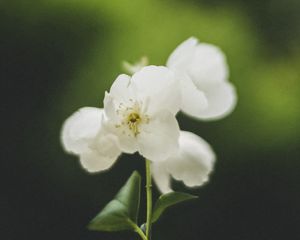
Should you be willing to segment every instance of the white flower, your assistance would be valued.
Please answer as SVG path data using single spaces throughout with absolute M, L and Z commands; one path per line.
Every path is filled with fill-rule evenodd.
M 192 37 L 185 41 L 176 48 L 170 56 L 167 62 L 167 66 L 175 72 L 180 80 L 182 96 L 182 101 L 181 110 L 187 114 L 194 117 L 205 120 L 218 119 L 223 117 L 231 112 L 235 106 L 236 102 L 236 94 L 235 89 L 232 84 L 228 80 L 228 68 L 225 57 L 221 50 L 216 46 L 204 43 L 199 43 L 197 39 Z
M 64 123 L 61 134 L 61 138 L 64 149 L 68 152 L 79 156 L 81 165 L 89 172 L 94 172 L 106 170 L 112 166 L 119 156 L 121 152 L 117 144 L 117 138 L 113 135 L 105 131 L 102 126 L 104 115 L 103 109 L 89 107 L 85 107 L 80 109 L 69 117 Z
M 213 151 L 208 143 L 198 136 L 190 132 L 182 131 L 181 130 L 179 139 L 180 149 L 178 153 L 161 162 L 152 162 L 152 175 L 155 182 L 159 189 L 162 193 L 166 193 L 172 191 L 171 186 L 171 176 L 175 179 L 183 182 L 186 186 L 191 187 L 199 186 L 203 185 L 207 180 L 208 182 L 209 175 L 213 169 L 214 164 L 215 160 L 215 155 Z
M 104 101 L 104 110 L 99 108 L 87 107 L 81 108 L 67 119 L 63 126 L 61 136 L 63 146 L 66 151 L 79 156 L 81 165 L 89 172 L 94 172 L 106 170 L 112 166 L 122 152 L 132 153 L 137 151 L 146 158 L 153 161 L 159 161 L 164 160 L 178 151 L 179 127 L 175 116 L 179 109 L 180 97 L 180 93 L 172 71 L 165 67 L 148 66 L 135 73 L 131 78 L 124 74 L 119 76 L 113 84 L 109 93 L 106 93 Z
M 137 151 L 146 158 L 153 161 L 162 161 L 178 151 L 179 127 L 175 116 L 179 109 L 180 101 L 180 94 L 176 80 L 172 71 L 165 67 L 149 66 L 143 68 L 131 77 L 124 74 L 120 75 L 115 81 L 112 86 L 109 93 L 106 93 L 104 101 L 104 107 L 107 118 L 105 121 L 105 126 L 107 130 L 117 136 L 120 149 L 124 152 L 129 153 L 133 153 Z

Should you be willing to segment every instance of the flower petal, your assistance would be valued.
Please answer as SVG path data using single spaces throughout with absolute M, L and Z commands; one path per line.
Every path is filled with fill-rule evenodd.
M 206 88 L 204 87 L 208 84 L 220 83 L 228 79 L 228 67 L 224 53 L 217 47 L 210 44 L 202 43 L 198 44 L 195 52 L 194 57 L 186 71 L 192 79 L 199 89 Z
M 117 144 L 117 139 L 115 135 L 102 133 L 101 131 L 97 137 L 95 141 L 89 146 L 89 150 L 85 152 L 80 155 L 80 162 L 84 169 L 85 169 L 89 172 L 96 172 L 106 170 L 110 168 L 116 161 L 119 156 L 120 156 L 121 152 Z
M 111 123 L 112 122 L 116 122 L 120 121 L 120 117 L 117 113 L 117 108 L 119 103 L 116 101 L 115 100 L 113 96 L 109 93 L 105 92 L 104 103 L 104 107 L 105 115 L 106 119 L 109 119 Z
M 161 66 L 148 66 L 143 68 L 132 76 L 132 83 L 134 88 L 135 88 L 138 100 L 142 101 L 143 103 L 147 105 L 147 113 L 151 114 L 157 112 L 161 110 L 166 110 L 171 112 L 175 115 L 179 110 L 179 106 L 181 101 L 180 96 L 180 91 L 177 80 L 174 75 L 173 71 L 165 67 Z
M 236 104 L 237 100 L 237 96 L 235 88 L 232 84 L 226 81 L 221 84 L 218 84 L 212 85 L 208 87 L 204 90 L 207 100 L 208 105 L 206 109 L 203 110 L 198 112 L 197 115 L 192 115 L 194 116 L 201 119 L 206 120 L 214 120 L 219 119 L 224 117 L 232 112 Z
M 198 43 L 198 40 L 194 37 L 190 37 L 190 38 L 186 40 L 182 43 L 172 52 L 167 61 L 167 66 L 170 68 L 174 69 L 185 70 L 185 68 L 189 66 L 190 63 L 193 59 L 195 49 Z
M 132 132 L 131 132 L 127 129 L 124 128 L 124 132 L 118 133 L 119 146 L 122 151 L 126 153 L 131 154 L 136 153 L 134 152 L 138 151 L 138 145 L 137 140 L 136 138 L 132 136 Z
M 61 134 L 61 140 L 65 151 L 76 154 L 79 154 L 87 150 L 90 143 L 95 137 L 98 133 L 101 126 L 103 114 L 103 109 L 96 108 L 90 107 L 83 107 L 73 114 L 64 122 Z
M 125 74 L 120 74 L 117 78 L 113 83 L 110 89 L 110 93 L 105 92 L 104 103 L 104 109 L 106 114 L 110 119 L 114 119 L 118 118 L 117 115 L 116 111 L 120 106 L 124 105 L 128 105 L 129 102 L 130 104 L 130 99 L 134 98 L 135 95 L 133 89 L 132 91 L 131 82 L 131 77 Z
M 111 163 L 107 157 L 99 155 L 96 151 L 88 151 L 90 152 L 86 152 L 80 155 L 80 162 L 82 167 L 87 171 L 92 173 L 96 172 L 101 171 L 110 167 Z
M 174 155 L 170 157 L 164 161 L 160 162 L 152 162 L 153 176 L 154 180 L 161 192 L 165 193 L 171 190 L 170 185 L 170 176 L 177 180 L 183 181 L 186 186 L 191 187 L 199 186 L 203 185 L 207 180 L 208 182 L 209 175 L 213 169 L 214 164 L 215 160 L 215 155 L 213 151 L 208 143 L 198 136 L 190 132 L 181 131 L 179 140 L 180 148 L 178 154 Z
M 235 88 L 228 81 L 228 76 L 229 72 L 225 55 L 223 53 L 219 48 L 213 45 L 204 43 L 198 43 L 197 39 L 191 38 L 182 43 L 171 55 L 167 64 L 176 74 L 176 76 L 180 78 L 181 82 L 182 103 L 181 108 L 182 111 L 189 115 L 200 119 L 209 120 L 218 119 L 224 117 L 232 111 L 236 104 L 236 95 Z M 203 92 L 207 100 L 207 104 L 200 104 L 204 98 L 202 94 Z M 184 74 L 190 78 L 194 84 L 191 84 L 188 78 L 183 78 Z
M 151 171 L 153 179 L 159 190 L 164 194 L 165 194 L 172 191 L 171 186 L 171 182 L 170 175 L 166 170 L 165 165 L 164 167 L 164 162 L 160 162 L 156 163 L 152 163 L 151 167 Z
M 187 75 L 178 73 L 179 76 L 180 74 L 181 97 L 182 100 L 181 107 L 180 107 L 183 112 L 191 116 L 197 117 L 204 109 L 206 109 L 208 105 L 207 100 L 205 95 L 202 91 L 197 88 L 193 82 Z
M 172 113 L 168 112 L 161 112 L 149 119 L 149 123 L 142 125 L 140 133 L 137 137 L 139 152 L 146 158 L 152 161 L 160 161 L 164 160 L 170 156 L 177 153 L 178 149 L 179 127 L 177 121 L 175 117 Z
M 183 181 L 186 186 L 192 187 L 196 186 L 200 186 L 205 183 L 208 179 L 209 175 L 213 169 L 213 167 L 215 160 L 215 155 L 213 151 L 208 143 L 198 136 L 190 132 L 181 131 L 179 140 L 180 144 L 180 153 L 176 156 L 172 157 L 167 160 L 168 165 L 166 170 L 171 174 L 174 179 Z
M 117 77 L 117 78 L 113 83 L 110 89 L 110 91 L 109 93 L 116 101 L 121 102 L 128 102 L 128 100 L 132 97 L 134 93 L 131 90 L 130 86 L 131 80 L 130 76 L 129 76 L 125 74 L 122 74 Z
M 137 141 L 132 132 L 127 126 L 122 123 L 124 121 L 121 116 L 117 114 L 117 108 L 116 110 L 114 104 L 114 100 L 108 93 L 105 98 L 105 114 L 106 112 L 108 118 L 104 120 L 103 124 L 103 128 L 104 128 L 106 132 L 109 132 L 117 136 L 118 136 L 118 143 L 119 147 L 123 152 L 132 154 L 138 150 L 137 143 Z

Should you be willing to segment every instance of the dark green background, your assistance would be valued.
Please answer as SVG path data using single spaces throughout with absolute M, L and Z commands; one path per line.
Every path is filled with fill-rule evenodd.
M 212 43 L 221 47 L 227 55 L 231 73 L 230 79 L 236 85 L 239 98 L 237 107 L 233 114 L 223 120 L 212 122 L 199 122 L 182 115 L 178 118 L 182 129 L 196 132 L 212 145 L 218 157 L 214 172 L 209 183 L 203 187 L 189 191 L 200 196 L 198 200 L 170 209 L 154 227 L 153 239 L 252 240 L 300 239 L 300 106 L 300 14 L 300 2 L 296 0 L 257 0 L 253 1 L 233 0 L 176 0 L 88 0 L 84 1 L 66 0 L 43 0 L 9 1 L 0 1 L 0 35 L 1 123 L 1 214 L 0 231 L 1 239 L 37 239 L 50 240 L 59 239 L 86 240 L 135 239 L 135 235 L 129 232 L 111 233 L 90 232 L 86 228 L 87 223 L 114 195 L 134 170 L 144 171 L 144 165 L 141 157 L 124 155 L 110 171 L 94 175 L 88 174 L 82 170 L 76 157 L 65 155 L 59 141 L 61 125 L 70 114 L 82 106 L 101 107 L 104 94 L 121 70 L 120 62 L 124 60 L 134 61 L 145 55 L 149 56 L 151 64 L 164 64 L 171 51 L 181 42 L 192 35 L 203 41 Z M 179 183 L 175 183 L 177 190 L 188 191 Z M 145 215 L 142 210 L 141 220 Z

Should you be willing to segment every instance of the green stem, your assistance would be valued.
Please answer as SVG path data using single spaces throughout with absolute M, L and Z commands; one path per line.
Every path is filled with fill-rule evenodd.
M 148 239 L 142 230 L 141 230 L 137 225 L 135 230 L 140 236 L 143 240 L 148 240 Z
M 128 221 L 132 226 L 137 234 L 144 240 L 148 240 L 148 239 L 144 233 L 134 222 L 129 219 L 128 220 Z
M 146 228 L 146 236 L 148 240 L 150 240 L 151 228 L 152 209 L 152 191 L 151 174 L 151 163 L 149 160 L 145 159 L 146 169 L 146 184 L 147 202 L 147 211 Z

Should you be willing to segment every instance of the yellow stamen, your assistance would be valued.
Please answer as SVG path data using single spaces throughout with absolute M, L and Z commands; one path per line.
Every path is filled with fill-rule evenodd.
M 141 121 L 141 118 L 139 114 L 135 112 L 133 112 L 129 114 L 127 118 L 127 124 L 129 128 L 134 134 L 136 137 L 139 133 L 139 131 L 138 126 Z

